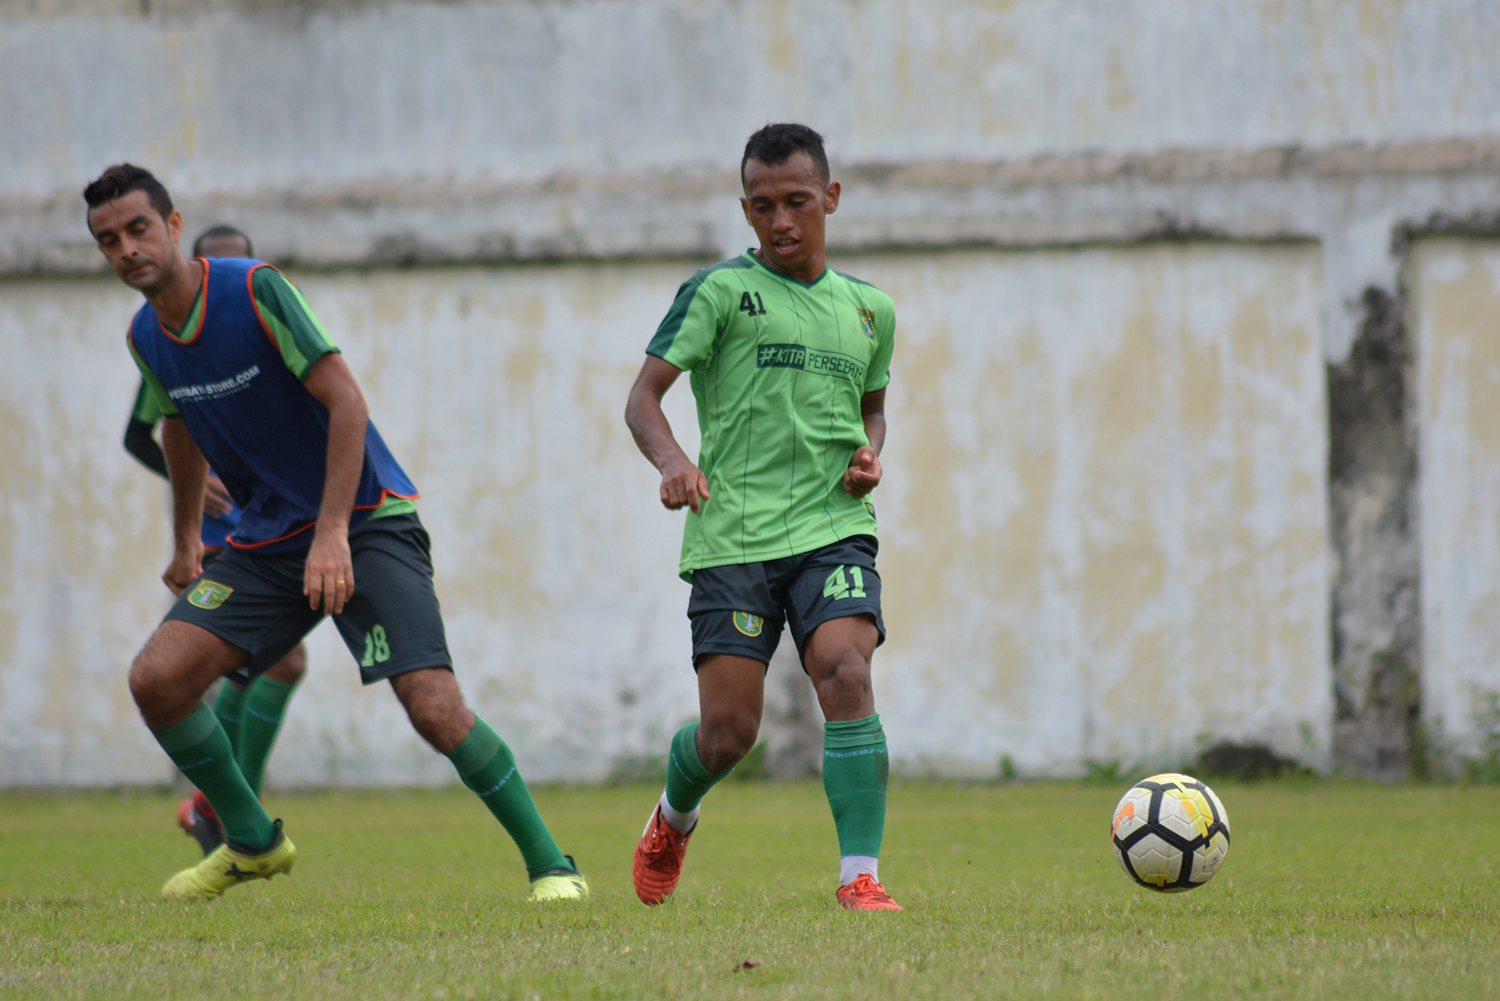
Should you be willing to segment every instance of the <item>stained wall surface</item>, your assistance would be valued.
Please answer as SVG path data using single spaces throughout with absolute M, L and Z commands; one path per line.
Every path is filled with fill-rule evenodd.
M 897 162 L 1099 151 L 1233 147 L 1492 135 L 1500 125 L 1500 11 L 1481 0 L 1217 0 L 1180 4 L 1135 0 L 975 2 L 971 0 L 815 0 L 595 0 L 588 2 L 347 3 L 210 0 L 157 0 L 149 18 L 135 0 L 8 0 L 0 53 L 0 103 L 7 125 L 0 152 L 4 191 L 42 196 L 83 181 L 111 158 L 143 157 L 187 188 L 279 187 L 412 177 L 457 178 L 696 165 L 717 168 L 767 116 L 817 121 L 846 160 Z M 100 88 L 98 80 L 128 81 L 128 86 Z
M 1024 773 L 1072 773 L 1088 758 L 1174 761 L 1203 735 L 1259 738 L 1317 764 L 1327 745 L 1328 675 L 1317 259 L 1312 247 L 1170 246 L 1021 255 L 982 251 L 850 258 L 840 268 L 887 287 L 900 309 L 885 483 L 877 493 L 890 641 L 877 656 L 877 691 L 898 766 L 914 772 L 994 775 L 1004 754 Z M 328 272 L 295 275 L 360 377 L 381 432 L 421 487 L 451 646 L 467 693 L 538 780 L 597 779 L 660 746 L 696 710 L 684 609 L 688 588 L 674 576 L 680 518 L 658 507 L 655 474 L 634 450 L 620 413 L 644 345 L 691 262 Z M 0 298 L 0 339 L 16 363 L 5 370 L 6 432 L 28 474 L 4 481 L 7 587 L 0 604 L 0 783 L 160 781 L 169 771 L 130 707 L 123 672 L 167 600 L 155 577 L 166 555 L 164 487 L 118 446 L 135 379 L 119 337 L 133 300 L 110 280 L 7 284 Z M 450 782 L 449 765 L 418 742 L 385 686 L 361 690 L 352 660 L 326 623 L 311 638 L 312 671 L 293 705 L 270 771 L 274 784 Z M 686 383 L 668 395 L 669 415 L 685 440 L 697 443 Z
M 1076 770 L 1085 759 L 1167 764 L 1191 759 L 1204 737 L 1262 740 L 1315 764 L 1323 759 L 1331 713 L 1325 563 L 1326 422 L 1318 338 L 1318 271 L 1315 247 L 1164 246 L 1147 249 L 1004 254 L 968 252 L 861 260 L 859 269 L 892 293 L 901 311 L 902 336 L 890 396 L 889 481 L 882 487 L 883 563 L 891 638 L 879 657 L 877 679 L 890 725 L 915 771 L 994 773 L 1002 754 L 1024 773 Z
M 1409 311 L 1418 349 L 1418 390 L 1421 419 L 1421 465 L 1423 628 L 1424 643 L 1423 714 L 1439 749 L 1472 756 L 1489 750 L 1480 743 L 1500 730 L 1494 699 L 1500 695 L 1500 517 L 1500 242 L 1478 240 L 1432 240 L 1419 244 L 1409 265 Z
M 892 632 L 877 675 L 899 765 L 943 774 L 1076 773 L 1086 760 L 1179 763 L 1205 736 L 1261 739 L 1316 766 L 1330 763 L 1332 643 L 1378 661 L 1381 637 L 1413 616 L 1383 602 L 1379 559 L 1331 532 L 1325 380 L 1400 299 L 1404 274 L 1420 356 L 1420 413 L 1395 415 L 1421 431 L 1421 521 L 1360 509 L 1350 517 L 1393 527 L 1391 552 L 1421 552 L 1422 636 L 1422 713 L 1461 743 L 1499 678 L 1487 613 L 1500 560 L 1485 519 L 1494 508 L 1485 396 L 1490 245 L 1424 239 L 1500 232 L 1500 7 L 1484 0 L 931 0 L 371 0 L 0 0 L 0 350 L 0 435 L 11 476 L 0 484 L 0 785 L 158 780 L 167 772 L 125 695 L 124 666 L 167 601 L 155 579 L 166 549 L 164 490 L 118 448 L 134 378 L 116 341 L 134 302 L 101 268 L 79 215 L 79 188 L 106 163 L 130 158 L 158 170 L 188 214 L 188 232 L 222 221 L 239 225 L 304 284 L 366 384 L 377 420 L 421 484 L 454 651 L 469 691 L 539 778 L 595 778 L 636 767 L 694 708 L 681 584 L 670 575 L 679 522 L 654 505 L 654 474 L 634 453 L 618 417 L 641 348 L 683 275 L 747 244 L 733 169 L 746 134 L 767 120 L 806 120 L 824 131 L 846 194 L 829 236 L 847 269 L 890 288 L 902 311 L 883 522 Z M 416 743 L 386 691 L 360 691 L 334 633 L 313 634 L 313 676 L 291 712 L 273 783 L 447 782 L 447 766 Z M 1342 578 L 1369 601 L 1328 614 Z M 780 716 L 807 721 L 794 674 Z M 668 400 L 690 438 L 685 387 Z

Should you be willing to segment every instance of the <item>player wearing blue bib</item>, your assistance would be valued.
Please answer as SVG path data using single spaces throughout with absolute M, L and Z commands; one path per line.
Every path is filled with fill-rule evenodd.
M 90 232 L 117 275 L 147 298 L 131 325 L 128 345 L 165 418 L 161 439 L 173 491 L 175 553 L 162 577 L 179 599 L 131 665 L 131 693 L 154 737 L 184 774 L 206 795 L 223 825 L 227 841 L 196 866 L 176 874 L 161 890 L 165 899 L 210 899 L 243 881 L 290 872 L 297 850 L 260 804 L 217 717 L 200 699 L 216 679 L 231 675 L 248 682 L 282 658 L 325 616 L 330 616 L 359 664 L 365 684 L 388 679 L 418 733 L 444 755 L 515 840 L 526 862 L 534 900 L 583 899 L 588 883 L 551 837 L 503 740 L 465 705 L 456 682 L 433 586 L 428 537 L 415 511 L 416 490 L 371 423 L 359 386 L 300 292 L 273 268 L 253 259 L 184 258 L 178 245 L 183 221 L 160 182 L 139 166 L 112 166 L 84 190 Z M 204 487 L 210 463 L 242 513 L 223 556 L 204 574 L 200 536 Z
M 213 710 L 229 738 L 238 764 L 256 795 L 260 795 L 266 764 L 293 692 L 306 670 L 306 645 L 301 643 L 248 686 L 226 678 L 213 702 Z M 125 449 L 149 469 L 167 478 L 166 460 L 153 435 L 164 416 L 154 394 L 143 379 L 140 385 L 124 437 Z M 204 547 L 203 566 L 206 570 L 228 546 L 227 539 L 237 525 L 240 513 L 217 476 L 210 469 L 205 492 L 201 540 Z M 176 823 L 196 840 L 205 856 L 224 842 L 223 828 L 207 799 L 200 790 L 179 805 Z M 239 230 L 223 225 L 209 229 L 194 241 L 193 257 L 250 258 L 254 253 L 249 238 Z M 297 324 L 296 314 L 277 313 L 275 301 L 257 302 L 257 309 L 277 315 L 284 326 Z

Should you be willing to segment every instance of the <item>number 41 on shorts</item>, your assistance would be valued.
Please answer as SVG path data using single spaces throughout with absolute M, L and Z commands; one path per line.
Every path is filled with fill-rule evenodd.
M 857 566 L 848 566 L 848 576 L 852 577 L 853 585 L 851 589 L 844 565 L 840 565 L 827 577 L 822 594 L 837 600 L 851 597 L 860 598 L 866 597 L 862 569 Z

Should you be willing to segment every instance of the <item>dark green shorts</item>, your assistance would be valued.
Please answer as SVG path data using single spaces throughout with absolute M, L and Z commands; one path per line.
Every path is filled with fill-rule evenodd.
M 419 668 L 452 666 L 433 582 L 429 537 L 415 513 L 367 521 L 352 530 L 349 536 L 356 592 L 333 621 L 359 666 L 365 685 Z M 174 605 L 165 618 L 197 625 L 249 654 L 249 662 L 229 676 L 245 684 L 279 661 L 325 616 L 311 609 L 302 589 L 306 551 L 265 555 L 237 549 L 223 551 Z
M 832 619 L 864 614 L 871 614 L 879 632 L 879 642 L 884 643 L 885 632 L 880 605 L 881 582 L 874 565 L 879 543 L 873 536 L 860 534 L 802 554 L 770 561 L 705 568 L 694 571 L 688 614 L 692 626 L 694 667 L 704 655 L 729 654 L 752 658 L 768 664 L 779 642 L 784 625 L 789 625 L 800 656 L 804 655 L 806 638 L 820 625 Z

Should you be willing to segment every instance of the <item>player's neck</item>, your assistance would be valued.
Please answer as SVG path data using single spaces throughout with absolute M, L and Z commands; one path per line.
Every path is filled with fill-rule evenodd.
M 795 279 L 803 284 L 809 285 L 817 281 L 826 270 L 826 252 L 822 250 L 813 255 L 798 269 L 794 270 L 778 266 L 762 248 L 757 248 L 754 252 L 758 259 L 773 271 Z
M 203 282 L 203 266 L 197 259 L 190 261 L 178 256 L 178 265 L 163 286 L 146 297 L 161 321 L 168 329 L 180 331 L 186 323 Z

